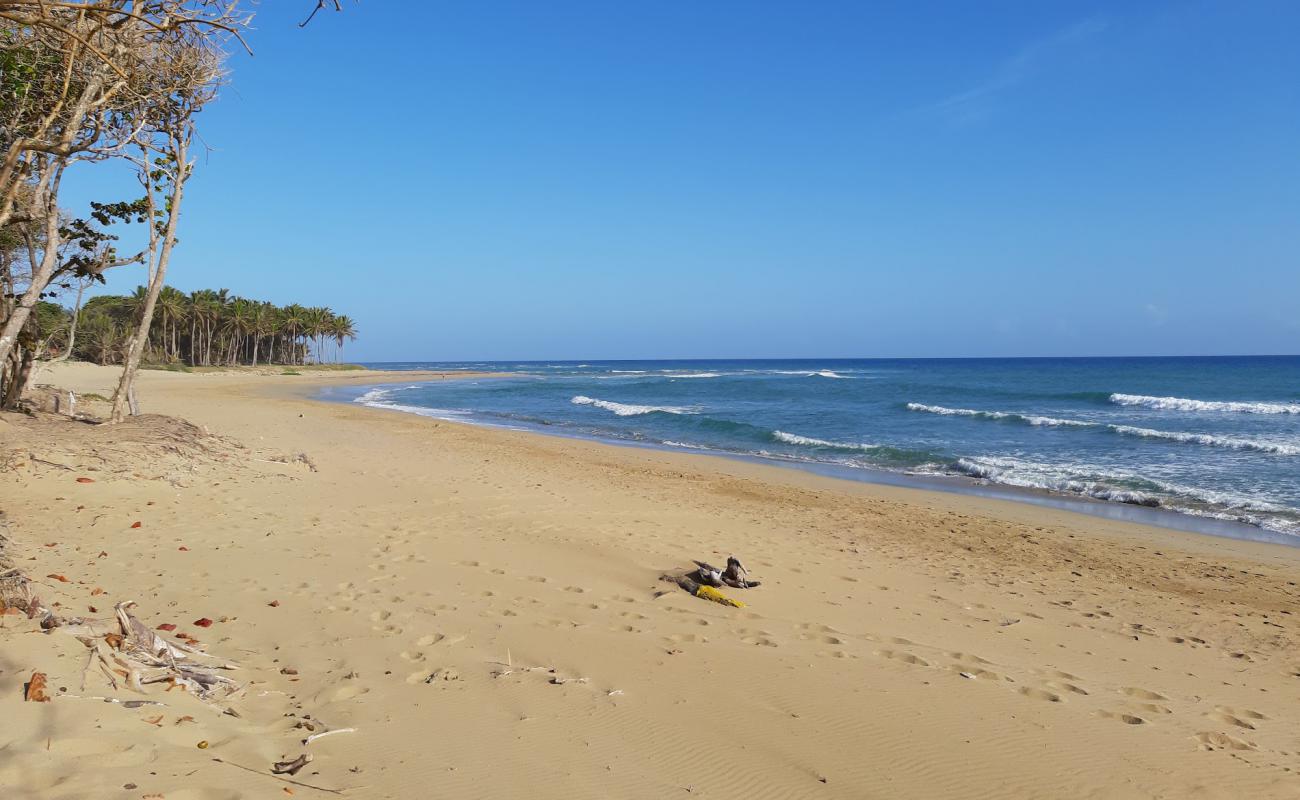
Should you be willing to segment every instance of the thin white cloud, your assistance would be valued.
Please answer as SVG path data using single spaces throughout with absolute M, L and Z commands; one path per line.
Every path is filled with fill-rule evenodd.
M 989 79 L 973 87 L 923 107 L 923 111 L 965 118 L 975 117 L 987 112 L 987 102 L 997 95 L 1022 83 L 1031 76 L 1043 60 L 1059 49 L 1102 32 L 1109 28 L 1109 23 L 1100 19 L 1088 19 L 1030 43 L 1000 64 Z

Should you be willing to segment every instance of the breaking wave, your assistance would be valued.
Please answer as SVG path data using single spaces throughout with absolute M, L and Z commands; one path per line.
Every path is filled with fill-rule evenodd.
M 1009 412 L 958 409 L 914 403 L 907 403 L 908 410 L 951 416 L 961 416 L 992 420 L 1018 422 L 1034 426 L 1090 428 L 1107 430 L 1120 435 L 1240 450 L 1291 456 L 1300 455 L 1300 444 L 1182 432 L 1158 430 L 1124 425 L 1083 421 L 1022 414 Z
M 1162 508 L 1201 517 L 1245 523 L 1265 529 L 1295 535 L 1300 534 L 1300 515 L 1293 509 L 1249 496 L 1185 486 L 1119 470 L 1107 470 L 1086 465 L 1054 465 L 1003 457 L 972 457 L 959 459 L 947 468 L 959 474 L 1001 485 L 1071 494 L 1119 503 Z
M 570 402 L 576 405 L 589 405 L 609 411 L 618 416 L 634 416 L 655 413 L 663 413 L 681 415 L 698 413 L 691 408 L 670 406 L 655 406 L 620 403 L 593 398 L 583 395 L 573 396 Z
M 1020 422 L 1035 426 L 1060 427 L 1094 427 L 1098 424 L 1089 422 L 1007 412 L 974 410 L 970 409 L 958 409 L 914 403 L 907 403 L 908 410 L 948 416 L 963 416 L 995 420 L 1003 420 Z
M 1265 414 L 1300 414 L 1300 404 L 1296 403 L 1253 402 L 1247 401 L 1209 401 L 1172 397 L 1163 397 L 1114 393 L 1109 396 L 1110 403 L 1126 406 L 1140 406 L 1158 410 L 1167 410 L 1197 412 L 1223 412 Z
M 1119 434 L 1210 446 L 1291 456 L 1300 455 L 1300 445 L 1271 442 L 1267 441 L 1201 434 L 1157 430 L 1121 425 L 1106 425 L 1107 428 Z
M 879 448 L 875 445 L 850 443 L 840 443 L 774 430 L 771 435 L 772 439 L 779 442 L 796 445 L 832 448 L 837 449 L 871 451 Z

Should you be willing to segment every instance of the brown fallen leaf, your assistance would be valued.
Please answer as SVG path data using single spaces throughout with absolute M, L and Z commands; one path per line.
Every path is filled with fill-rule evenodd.
M 129 528 L 136 529 L 143 527 L 141 521 L 135 521 Z
M 105 642 L 113 649 L 121 649 L 124 639 L 122 635 L 113 633 L 109 633 L 104 635 Z
M 280 605 L 280 601 L 276 600 L 269 602 L 267 606 L 274 607 L 279 607 Z
M 296 668 L 288 667 L 284 667 L 280 669 L 280 673 L 284 675 L 298 675 L 298 671 Z
M 99 587 L 95 587 L 90 593 L 91 596 L 97 596 L 105 593 L 103 589 Z
M 68 582 L 68 578 L 60 574 L 51 573 L 45 577 L 56 580 L 60 582 Z
M 193 723 L 196 721 L 193 716 L 185 715 L 180 717 L 176 720 L 175 724 L 181 724 L 187 722 Z
M 161 727 L 161 723 L 164 717 L 164 715 L 159 714 L 158 716 L 152 719 L 147 719 L 143 720 L 145 723 Z
M 197 620 L 191 623 L 199 627 L 206 628 L 211 627 L 213 621 L 208 618 L 204 617 Z
M 47 687 L 47 676 L 43 673 L 34 671 L 25 687 L 24 700 L 31 702 L 50 702 L 51 698 L 46 691 Z
M 189 548 L 185 546 L 180 546 L 177 551 L 188 552 Z
M 105 551 L 101 550 L 98 555 L 97 557 L 100 558 L 107 557 L 108 553 Z
M 168 632 L 175 631 L 177 626 L 171 623 L 165 623 L 158 625 L 156 629 L 159 630 Z
M 86 484 L 95 482 L 94 479 L 87 477 L 78 477 L 75 482 Z
M 97 613 L 98 609 L 94 606 L 93 605 L 89 605 L 87 606 L 89 613 Z
M 46 548 L 47 547 L 53 547 L 57 546 L 57 542 L 53 543 L 45 543 Z

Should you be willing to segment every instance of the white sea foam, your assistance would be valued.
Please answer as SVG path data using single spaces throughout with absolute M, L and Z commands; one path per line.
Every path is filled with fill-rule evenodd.
M 701 372 L 697 373 L 666 373 L 665 377 L 674 378 L 714 378 L 723 376 L 719 373 L 713 372 Z
M 774 430 L 771 437 L 778 441 L 795 445 L 869 451 L 880 449 L 876 445 L 857 443 L 844 443 L 825 440 Z
M 354 402 L 365 405 L 369 405 L 377 403 L 391 395 L 394 389 L 390 388 L 374 388 L 355 398 Z
M 571 399 L 571 403 L 578 405 L 589 405 L 609 411 L 619 416 L 634 416 L 658 412 L 683 415 L 697 413 L 694 409 L 682 407 L 664 406 L 653 406 L 621 403 L 593 398 L 579 394 Z
M 1208 446 L 1291 456 L 1300 455 L 1300 443 L 1290 443 L 1183 432 L 1158 430 L 1125 425 L 1099 423 L 1005 412 L 950 408 L 913 403 L 907 403 L 908 410 L 952 416 L 964 416 L 997 420 L 1013 420 L 1036 426 L 1104 428 L 1121 435 L 1155 439 Z
M 948 416 L 963 416 L 999 420 L 1013 420 L 1036 426 L 1055 427 L 1096 427 L 1098 423 L 1008 412 L 975 410 L 971 409 L 951 408 L 909 402 L 906 406 L 909 410 Z
M 387 399 L 396 389 L 373 389 L 356 398 L 353 402 L 374 408 L 398 411 L 451 421 L 463 421 L 469 412 L 458 410 L 415 406 L 392 402 Z
M 1113 393 L 1109 398 L 1112 403 L 1127 406 L 1140 406 L 1160 410 L 1199 412 L 1224 412 L 1266 414 L 1300 414 L 1300 404 L 1286 403 L 1240 401 L 1207 401 L 1183 398 L 1150 396 Z
M 1115 468 L 1108 469 L 1082 464 L 1053 465 L 1005 457 L 973 457 L 960 459 L 949 468 L 971 477 L 1003 485 L 1068 493 L 1116 502 L 1160 507 L 1196 516 L 1244 523 L 1271 530 L 1295 535 L 1300 533 L 1300 523 L 1295 510 L 1257 497 L 1176 484 Z M 1136 483 L 1153 487 L 1150 492 L 1124 487 L 1121 483 Z
M 846 379 L 846 376 L 842 375 L 830 370 L 820 370 L 814 374 L 820 377 L 839 379 Z
M 611 370 L 610 372 L 614 374 L 644 374 L 647 372 L 644 370 Z
M 1300 455 L 1300 445 L 1240 438 L 1149 429 L 1123 425 L 1108 425 L 1107 427 L 1119 434 L 1147 438 L 1152 438 L 1210 446 L 1291 456 Z

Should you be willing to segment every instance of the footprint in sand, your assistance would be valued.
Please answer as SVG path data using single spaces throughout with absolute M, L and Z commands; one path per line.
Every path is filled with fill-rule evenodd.
M 1018 692 L 1025 696 L 1054 703 L 1058 703 L 1063 702 L 1063 697 L 1052 692 L 1031 687 L 1022 687 Z
M 917 666 L 922 666 L 926 667 L 931 666 L 929 662 L 913 654 L 904 651 L 884 650 L 880 650 L 875 653 L 877 656 Z
M 1143 710 L 1157 714 L 1173 714 L 1172 710 L 1165 706 L 1155 703 L 1141 703 L 1136 705 Z
M 363 695 L 369 693 L 369 688 L 354 686 L 347 686 L 334 691 L 330 698 L 330 702 L 339 702 L 349 700 Z
M 1220 749 L 1243 750 L 1256 750 L 1256 744 L 1219 732 L 1199 732 L 1195 737 L 1203 749 L 1211 751 Z
M 1163 701 L 1169 699 L 1159 693 L 1144 689 L 1135 687 L 1123 687 L 1120 692 L 1130 697 L 1146 700 Z
M 1085 689 L 1075 684 L 1067 682 L 1060 682 L 1050 681 L 1044 684 L 1051 688 L 1076 694 L 1086 696 L 1089 694 Z
M 1242 729 L 1255 730 L 1256 726 L 1250 721 L 1239 716 L 1229 707 L 1218 706 L 1215 712 L 1207 713 L 1206 716 Z M 1263 715 L 1258 715 L 1252 719 L 1264 719 Z
M 665 637 L 670 641 L 679 644 L 685 643 L 688 644 L 693 644 L 696 642 L 704 643 L 709 641 L 709 637 L 705 636 L 698 636 L 693 633 L 675 633 Z
M 1099 712 L 1099 715 L 1105 718 L 1117 720 L 1129 725 L 1141 725 L 1146 723 L 1146 720 L 1138 716 L 1122 712 L 1115 712 L 1103 710 Z

